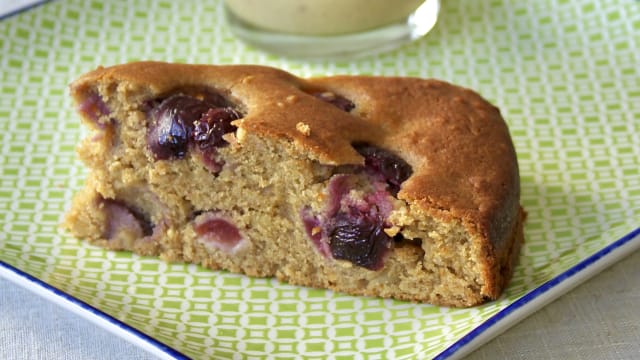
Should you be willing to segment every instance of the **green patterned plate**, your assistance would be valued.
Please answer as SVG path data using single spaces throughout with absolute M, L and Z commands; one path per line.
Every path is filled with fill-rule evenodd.
M 335 358 L 422 358 L 460 356 L 605 266 L 640 247 L 640 139 L 640 1 L 554 0 L 523 2 L 514 0 L 444 1 L 439 23 L 426 38 L 391 52 L 350 61 L 299 62 L 263 53 L 235 40 L 223 23 L 219 1 L 175 1 L 161 0 L 121 1 L 56 0 L 0 21 L 0 250 L 0 274 L 38 284 L 54 295 L 99 310 L 98 315 L 136 334 L 162 357 L 223 358 Z M 253 63 L 277 66 L 301 76 L 336 74 L 369 74 L 435 77 L 475 89 L 501 108 L 512 132 L 520 164 L 523 203 L 529 214 L 525 230 L 526 241 L 512 282 L 500 300 L 471 309 L 455 309 L 338 294 L 333 292 L 291 286 L 269 279 L 257 279 L 180 264 L 171 264 L 122 252 L 109 252 L 80 242 L 59 229 L 59 221 L 73 194 L 80 188 L 86 172 L 75 156 L 74 147 L 83 134 L 68 95 L 67 84 L 79 75 L 96 67 L 142 59 L 197 63 Z

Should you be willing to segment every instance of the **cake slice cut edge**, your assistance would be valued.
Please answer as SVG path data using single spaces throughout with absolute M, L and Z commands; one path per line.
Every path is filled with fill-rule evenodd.
M 81 119 L 92 132 L 78 147 L 79 155 L 90 171 L 84 188 L 76 195 L 63 225 L 75 236 L 107 249 L 121 250 L 260 277 L 274 277 L 291 284 L 329 289 L 348 294 L 374 296 L 457 307 L 474 306 L 500 297 L 512 274 L 523 238 L 524 211 L 519 202 L 520 189 L 517 160 L 508 129 L 498 110 L 473 91 L 436 80 L 398 77 L 343 76 L 303 79 L 274 68 L 245 65 L 222 66 L 139 62 L 98 69 L 83 75 L 70 86 Z

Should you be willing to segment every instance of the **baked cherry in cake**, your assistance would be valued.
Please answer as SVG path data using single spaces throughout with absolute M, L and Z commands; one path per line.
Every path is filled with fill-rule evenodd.
M 411 175 L 411 168 L 405 161 L 390 152 L 369 144 L 358 144 L 353 147 L 364 157 L 364 165 L 345 168 L 351 172 L 335 175 L 329 181 L 327 189 L 327 199 L 323 213 L 313 216 L 308 209 L 301 214 L 308 236 L 323 255 L 335 259 L 349 261 L 354 265 L 373 270 L 383 267 L 384 257 L 393 245 L 393 236 L 389 235 L 392 224 L 388 219 L 392 206 L 390 198 L 395 197 L 401 184 Z M 364 192 L 356 198 L 350 194 L 358 182 L 366 184 Z
M 278 69 L 246 65 L 221 66 L 139 62 L 98 69 L 83 75 L 70 85 L 79 114 L 92 133 L 78 145 L 78 154 L 89 170 L 85 186 L 76 195 L 63 224 L 73 235 L 110 250 L 125 251 L 260 277 L 273 277 L 290 284 L 323 288 L 353 295 L 366 295 L 452 306 L 473 306 L 499 297 L 511 277 L 523 237 L 524 212 L 519 203 L 519 177 L 516 155 L 507 127 L 498 109 L 471 90 L 437 80 L 402 77 L 338 76 L 303 79 Z
M 216 148 L 222 147 L 228 144 L 223 138 L 225 134 L 233 132 L 236 128 L 230 123 L 241 117 L 240 113 L 232 107 L 219 95 L 208 92 L 200 98 L 183 94 L 176 94 L 164 99 L 154 106 L 150 112 L 150 120 L 147 137 L 148 147 L 156 160 L 179 159 L 184 158 L 190 149 L 200 153 L 208 168 L 214 173 L 219 172 L 224 162 L 217 158 Z

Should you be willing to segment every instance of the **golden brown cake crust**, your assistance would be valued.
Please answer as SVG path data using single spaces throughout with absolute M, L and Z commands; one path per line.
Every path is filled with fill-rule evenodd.
M 263 66 L 241 65 L 216 66 L 212 65 L 171 64 L 159 62 L 137 62 L 94 70 L 84 75 L 72 84 L 72 93 L 81 94 L 84 87 L 96 82 L 113 82 L 145 87 L 157 97 L 182 87 L 203 85 L 219 89 L 230 89 L 230 97 L 242 99 L 248 115 L 234 124 L 240 128 L 262 135 L 289 139 L 304 151 L 312 153 L 322 162 L 329 164 L 347 164 L 362 163 L 363 159 L 351 146 L 354 142 L 367 142 L 394 151 L 413 167 L 413 176 L 404 183 L 398 197 L 419 204 L 427 211 L 442 210 L 441 216 L 461 217 L 477 225 L 478 231 L 487 234 L 496 221 L 503 222 L 505 216 L 516 216 L 519 196 L 519 179 L 516 155 L 507 127 L 498 109 L 473 91 L 436 80 L 401 77 L 345 76 L 302 79 L 280 70 Z M 319 101 L 304 91 L 316 88 L 333 91 L 352 100 L 358 107 L 351 113 L 346 113 L 329 104 Z M 309 133 L 298 131 L 299 122 L 309 127 Z
M 472 91 L 442 81 L 403 77 L 343 76 L 303 79 L 275 68 L 247 65 L 215 66 L 138 62 L 105 68 L 101 67 L 82 76 L 71 85 L 72 94 L 80 104 L 91 92 L 96 83 L 115 84 L 119 93 L 130 94 L 132 101 L 155 98 L 192 86 L 204 86 L 216 89 L 239 104 L 246 116 L 233 123 L 239 130 L 263 137 L 288 141 L 311 158 L 328 165 L 363 164 L 363 159 L 351 144 L 365 142 L 389 150 L 403 158 L 413 168 L 413 173 L 402 185 L 397 197 L 439 221 L 460 221 L 485 254 L 482 265 L 486 281 L 483 285 L 483 297 L 496 298 L 508 280 L 522 237 L 522 223 L 524 215 L 519 203 L 520 190 L 517 159 L 508 129 L 497 108 Z M 352 112 L 345 112 L 310 95 L 315 89 L 340 94 L 356 104 Z

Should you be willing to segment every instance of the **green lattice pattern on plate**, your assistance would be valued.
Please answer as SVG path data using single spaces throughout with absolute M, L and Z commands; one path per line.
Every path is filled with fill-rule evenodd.
M 424 39 L 393 52 L 346 62 L 300 62 L 262 53 L 235 40 L 224 26 L 218 1 L 161 1 L 115 2 L 58 0 L 0 22 L 0 137 L 2 177 L 0 183 L 0 259 L 23 270 L 95 306 L 188 355 L 249 358 L 271 354 L 290 358 L 302 353 L 310 357 L 414 358 L 434 356 L 510 303 L 638 226 L 640 213 L 640 82 L 639 65 L 640 3 L 629 1 L 445 1 L 437 28 Z M 519 157 L 522 180 L 522 200 L 529 213 L 525 246 L 512 283 L 501 300 L 476 308 L 459 310 L 369 298 L 352 297 L 321 290 L 294 287 L 268 279 L 252 278 L 97 249 L 69 237 L 58 228 L 59 219 L 75 191 L 80 188 L 85 173 L 73 150 L 83 133 L 67 95 L 67 84 L 80 74 L 100 64 L 107 65 L 140 59 L 199 63 L 254 63 L 278 66 L 302 76 L 349 73 L 437 77 L 476 89 L 501 108 L 510 126 Z

